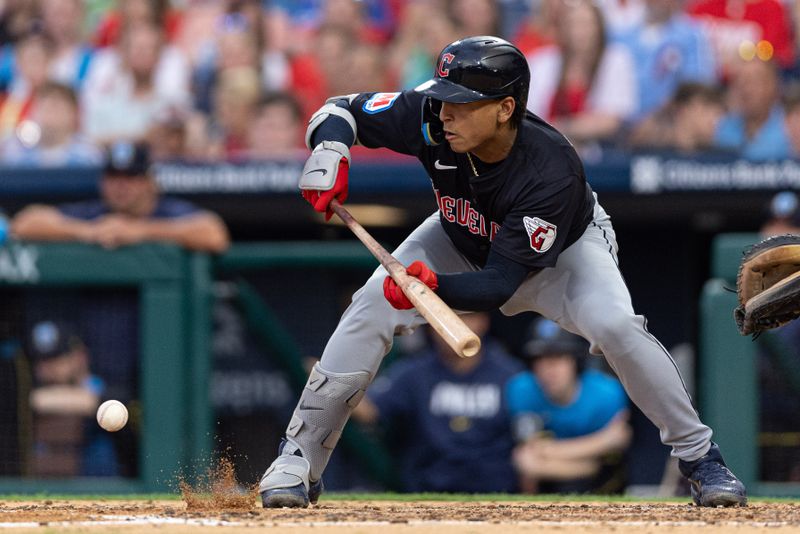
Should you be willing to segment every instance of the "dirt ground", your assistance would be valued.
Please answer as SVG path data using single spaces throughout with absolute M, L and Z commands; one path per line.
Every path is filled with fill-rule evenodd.
M 94 534 L 100 532 L 152 532 L 180 534 L 217 527 L 226 533 L 253 532 L 257 530 L 286 531 L 299 534 L 327 532 L 343 533 L 347 532 L 392 534 L 434 532 L 438 534 L 463 533 L 530 533 L 534 532 L 585 533 L 591 532 L 688 534 L 700 531 L 745 534 L 767 530 L 781 532 L 800 532 L 800 503 L 755 503 L 743 508 L 702 509 L 686 503 L 639 503 L 444 502 L 349 501 L 331 500 L 305 510 L 287 509 L 263 510 L 254 501 L 251 507 L 230 511 L 191 509 L 182 501 L 110 501 L 51 500 L 31 502 L 4 502 L 0 501 L 0 534 L 11 532 L 84 532 Z

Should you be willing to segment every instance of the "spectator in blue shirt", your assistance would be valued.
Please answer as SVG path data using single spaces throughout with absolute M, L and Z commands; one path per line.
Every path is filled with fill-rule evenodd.
M 18 239 L 53 241 L 75 241 L 98 244 L 108 249 L 150 241 L 172 242 L 188 249 L 219 253 L 229 246 L 228 232 L 223 222 L 217 215 L 199 208 L 188 202 L 161 196 L 150 168 L 149 152 L 145 144 L 116 143 L 108 150 L 104 172 L 100 185 L 101 198 L 57 207 L 33 205 L 24 209 L 13 218 L 10 233 Z
M 146 146 L 127 143 L 116 143 L 107 152 L 103 178 L 100 183 L 101 198 L 57 206 L 31 205 L 17 214 L 11 222 L 11 235 L 19 239 L 50 241 L 75 241 L 102 246 L 109 249 L 151 241 L 170 242 L 192 250 L 219 253 L 228 247 L 229 239 L 226 227 L 217 215 L 201 209 L 186 201 L 161 196 L 150 168 L 149 152 Z M 76 308 L 81 311 L 79 319 L 86 326 L 83 339 L 93 359 L 93 369 L 105 379 L 107 387 L 116 389 L 115 398 L 130 401 L 138 398 L 139 317 L 136 292 L 127 291 L 98 291 L 83 293 Z M 124 451 L 118 450 L 118 456 L 125 459 L 119 473 L 124 476 L 136 475 L 138 453 L 134 440 L 119 440 L 116 445 L 129 447 Z
M 532 326 L 532 337 L 523 347 L 524 355 L 531 361 L 531 371 L 519 374 L 509 382 L 507 395 L 516 438 L 521 444 L 514 450 L 514 462 L 520 473 L 524 490 L 530 492 L 608 492 L 621 489 L 618 479 L 621 452 L 628 446 L 631 435 L 626 420 L 627 399 L 621 384 L 615 379 L 599 371 L 584 368 L 589 346 L 582 338 L 561 329 L 552 321 L 540 317 Z
M 681 11 L 681 0 L 647 0 L 644 20 L 639 24 L 617 35 L 616 40 L 629 49 L 637 69 L 639 108 L 634 117 L 642 118 L 656 111 L 667 103 L 681 82 L 692 81 L 714 84 L 717 76 L 715 59 L 709 42 L 700 25 Z
M 755 160 L 772 160 L 786 158 L 792 156 L 792 147 L 785 123 L 785 114 L 779 98 L 779 79 L 777 67 L 773 62 L 755 58 L 749 61 L 741 61 L 734 67 L 730 87 L 731 111 L 722 118 L 718 124 L 715 135 L 715 144 L 720 147 L 737 151 L 746 159 Z
M 389 424 L 401 441 L 395 443 L 399 454 L 402 489 L 411 492 L 462 492 L 467 493 L 508 492 L 517 491 L 517 479 L 511 460 L 513 441 L 504 388 L 508 380 L 521 370 L 521 364 L 508 355 L 494 342 L 485 338 L 481 352 L 471 358 L 460 358 L 438 336 L 434 336 L 433 350 L 399 361 L 385 374 L 377 378 L 352 415 L 360 422 Z M 483 336 L 488 330 L 489 319 L 487 314 L 472 314 L 463 318 L 476 334 Z

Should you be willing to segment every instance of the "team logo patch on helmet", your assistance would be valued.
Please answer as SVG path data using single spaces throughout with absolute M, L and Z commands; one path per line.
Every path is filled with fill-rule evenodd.
M 363 106 L 363 111 L 370 114 L 378 113 L 389 109 L 400 95 L 399 91 L 391 93 L 376 93 L 368 100 L 367 100 Z
M 452 53 L 443 53 L 441 57 L 437 67 L 437 72 L 438 76 L 443 77 L 447 77 L 449 74 L 449 68 L 446 67 L 456 58 Z
M 537 217 L 532 218 L 525 216 L 523 220 L 524 227 L 530 239 L 530 245 L 532 249 L 538 253 L 543 253 L 550 249 L 554 242 L 557 234 L 557 226 Z

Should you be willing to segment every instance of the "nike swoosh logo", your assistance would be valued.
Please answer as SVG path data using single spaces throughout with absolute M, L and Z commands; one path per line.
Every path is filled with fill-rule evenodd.
M 437 170 L 452 170 L 457 169 L 457 166 L 444 165 L 440 163 L 438 159 L 437 158 L 434 165 Z
M 315 169 L 304 173 L 307 175 L 317 172 L 321 173 L 322 175 L 323 176 L 327 174 L 327 169 Z
M 297 407 L 301 410 L 324 410 L 324 408 L 322 407 L 309 406 L 304 404 L 301 404 Z

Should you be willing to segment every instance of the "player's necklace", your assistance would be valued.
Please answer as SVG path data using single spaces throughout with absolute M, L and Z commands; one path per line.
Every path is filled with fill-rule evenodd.
M 479 177 L 479 174 L 469 152 L 466 153 L 468 161 L 470 165 L 475 177 Z

